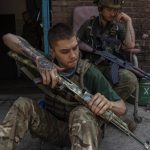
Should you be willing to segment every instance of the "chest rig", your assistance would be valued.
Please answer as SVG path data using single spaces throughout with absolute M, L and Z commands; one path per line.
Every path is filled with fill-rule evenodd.
M 100 22 L 100 21 L 99 17 L 94 17 L 96 18 L 91 18 L 91 20 L 88 27 L 87 28 L 87 36 L 90 38 L 87 41 L 88 45 L 89 45 L 93 48 L 97 50 L 106 51 L 113 53 L 114 52 L 118 52 L 120 48 L 121 42 L 118 38 L 119 27 L 117 23 L 113 22 L 107 24 L 104 28 Z
M 45 104 L 46 102 L 45 109 L 47 110 L 51 113 L 56 117 L 59 119 L 64 120 L 68 120 L 70 111 L 74 108 L 79 105 L 81 105 L 76 99 L 75 95 L 68 90 L 66 89 L 59 90 L 61 89 L 57 88 L 55 89 L 51 89 L 51 91 L 50 96 L 45 95 Z M 91 65 L 87 60 L 80 60 L 78 63 L 78 65 L 75 74 L 69 79 L 72 81 L 76 84 L 82 88 L 84 88 L 84 86 L 83 79 L 84 75 Z

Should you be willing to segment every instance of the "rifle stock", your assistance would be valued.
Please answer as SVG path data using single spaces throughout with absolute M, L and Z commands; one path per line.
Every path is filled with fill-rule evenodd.
M 150 150 L 150 146 L 149 143 L 145 142 L 144 142 L 140 139 L 133 133 L 129 130 L 127 124 L 124 122 L 117 116 L 112 112 L 112 111 L 108 110 L 100 116 L 102 118 L 108 122 L 110 122 L 116 126 L 116 127 L 122 131 L 127 135 L 131 136 L 141 144 L 143 145 L 145 149 Z M 59 75 L 59 85 L 61 90 L 64 87 L 71 91 L 74 94 L 78 97 L 77 100 L 81 102 L 82 102 L 85 106 L 87 102 L 91 100 L 91 97 L 94 96 L 87 91 L 82 89 L 70 80 L 63 76 Z M 17 54 L 13 52 L 9 52 L 9 56 L 18 61 L 24 65 L 26 65 L 31 68 L 35 70 L 37 70 L 36 66 L 29 61 L 25 60 Z M 46 94 L 48 94 L 47 92 L 49 91 L 45 90 L 44 91 L 45 86 L 39 85 L 41 86 L 37 86 Z M 43 86 L 42 87 L 42 88 L 39 87 Z

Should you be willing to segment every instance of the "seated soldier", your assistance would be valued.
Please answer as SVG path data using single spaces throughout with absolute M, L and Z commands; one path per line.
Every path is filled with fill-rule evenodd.
M 103 51 L 107 51 L 117 56 L 121 56 L 120 53 L 121 49 L 129 49 L 134 48 L 135 44 L 135 36 L 131 18 L 128 15 L 121 11 L 122 6 L 124 2 L 123 0 L 117 0 L 119 1 L 111 0 L 94 0 L 98 7 L 99 15 L 98 17 L 93 17 L 85 22 L 80 28 L 78 32 L 79 43 L 79 47 L 82 51 L 83 53 L 83 57 L 88 59 L 93 63 L 97 65 L 97 66 L 105 76 L 111 84 L 113 88 L 120 97 L 124 100 L 128 99 L 130 96 L 135 90 L 137 86 L 138 82 L 137 78 L 134 73 L 128 70 L 121 68 L 119 68 L 118 73 L 114 71 L 118 69 L 111 70 L 111 63 L 105 60 L 98 64 L 96 64 L 96 61 L 99 57 L 92 53 L 95 50 Z M 130 122 L 133 131 L 136 127 L 136 123 L 133 121 L 128 119 Z
M 29 43 L 19 36 L 11 34 L 7 34 L 3 36 L 4 43 L 12 50 L 25 56 L 35 62 L 43 80 L 43 84 L 50 86 L 53 96 L 46 96 L 45 102 L 46 106 L 42 109 L 36 102 L 28 98 L 21 97 L 16 100 L 10 109 L 0 126 L 0 150 L 15 150 L 27 131 L 30 130 L 31 134 L 49 141 L 50 143 L 59 145 L 61 148 L 64 144 L 70 146 L 72 150 L 98 150 L 99 148 L 102 135 L 104 121 L 98 116 L 102 115 L 105 111 L 110 110 L 119 116 L 124 114 L 126 110 L 124 102 L 113 90 L 110 85 L 100 71 L 96 69 L 93 65 L 89 63 L 85 60 L 81 60 L 79 56 L 79 50 L 76 37 L 72 29 L 65 24 L 59 23 L 52 27 L 49 31 L 49 42 L 51 49 L 52 55 L 55 65 L 37 51 Z M 58 90 L 57 85 L 59 81 L 58 74 L 59 73 L 68 78 L 83 88 L 83 87 L 93 94 L 91 100 L 87 103 L 87 107 L 76 101 L 73 95 L 69 94 L 69 91 L 62 91 Z

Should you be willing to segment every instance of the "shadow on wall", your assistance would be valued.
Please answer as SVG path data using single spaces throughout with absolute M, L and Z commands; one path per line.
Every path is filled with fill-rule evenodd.
M 11 59 L 7 54 L 7 52 L 10 50 L 3 44 L 2 37 L 3 35 L 9 32 L 15 34 L 16 30 L 15 19 L 15 15 L 13 14 L 9 14 L 5 15 L 0 15 L 0 21 L 1 19 L 0 28 L 0 66 L 1 70 L 0 75 L 0 80 L 18 79 L 17 78 L 17 68 L 14 60 Z

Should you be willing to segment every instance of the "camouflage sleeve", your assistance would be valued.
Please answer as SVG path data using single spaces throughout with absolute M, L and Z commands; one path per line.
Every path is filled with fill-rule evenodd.
M 107 80 L 101 72 L 93 65 L 88 69 L 88 70 L 85 75 L 84 78 L 84 84 L 88 91 L 92 93 L 92 94 L 96 94 L 98 92 L 105 96 L 108 100 L 115 101 L 121 100 L 121 99 L 117 94 L 112 88 L 108 81 Z
M 121 23 L 118 23 L 119 30 L 118 31 L 118 39 L 119 39 L 123 42 L 125 39 L 126 29 L 125 24 Z
M 77 38 L 78 36 L 79 41 L 86 41 L 87 35 L 87 30 L 90 23 L 90 19 L 86 21 L 82 24 L 77 33 Z

